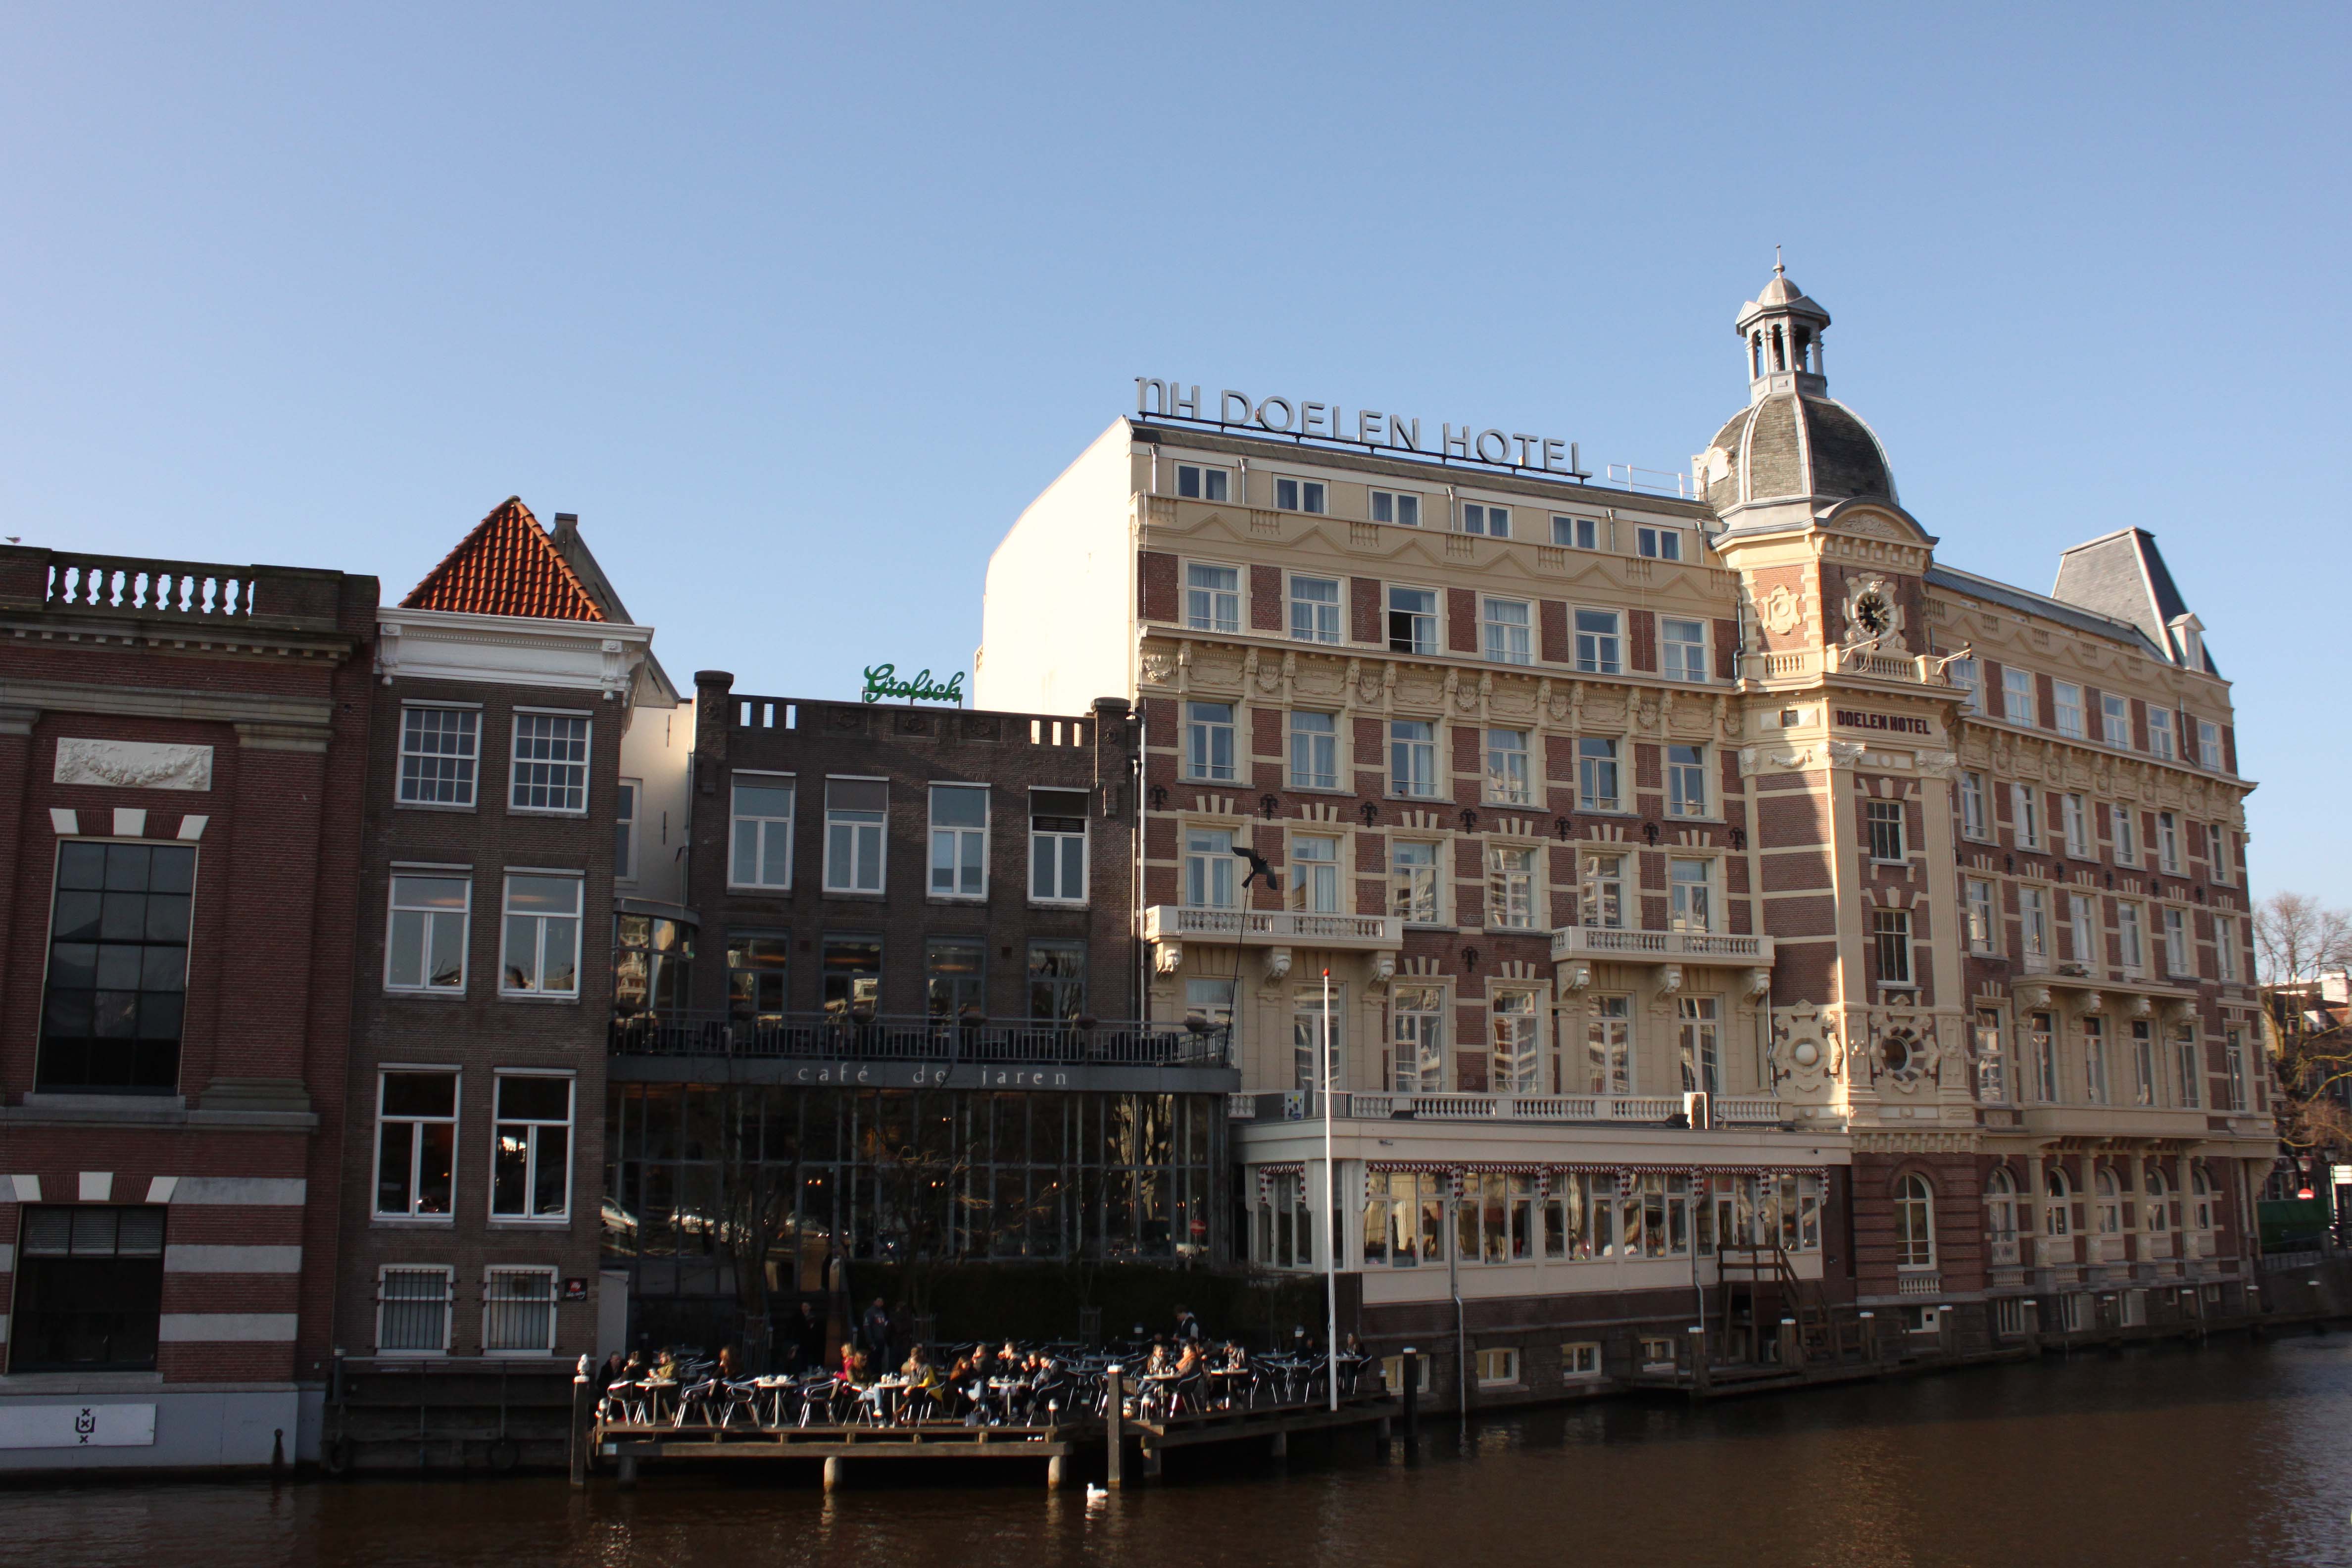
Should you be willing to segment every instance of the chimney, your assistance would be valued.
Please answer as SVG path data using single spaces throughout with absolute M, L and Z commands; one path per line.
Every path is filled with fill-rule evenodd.
M 2321 972 L 2320 980 L 2320 992 L 2323 1002 L 2340 1005 L 2352 1003 L 2352 975 L 2343 969 L 2331 969 Z
M 568 550 L 579 542 L 578 515 L 567 512 L 556 512 L 553 518 L 552 541 L 559 550 Z

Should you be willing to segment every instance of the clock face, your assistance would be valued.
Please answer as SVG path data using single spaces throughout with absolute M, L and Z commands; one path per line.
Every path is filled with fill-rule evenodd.
M 1874 635 L 1885 632 L 1889 623 L 1888 607 L 1885 600 L 1875 593 L 1863 596 L 1855 602 L 1854 618 L 1862 629 Z

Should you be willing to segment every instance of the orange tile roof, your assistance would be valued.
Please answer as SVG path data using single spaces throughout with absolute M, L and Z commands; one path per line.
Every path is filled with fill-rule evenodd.
M 498 506 L 400 603 L 402 608 L 597 621 L 606 617 L 526 506 L 515 496 Z

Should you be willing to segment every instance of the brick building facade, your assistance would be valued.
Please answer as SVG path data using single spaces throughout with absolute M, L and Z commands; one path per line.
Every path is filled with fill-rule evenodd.
M 0 1467 L 261 1465 L 315 1454 L 330 1342 L 339 1152 L 341 1143 L 375 581 L 331 572 L 147 561 L 7 547 L 0 554 L 0 1315 L 7 1367 L 0 1381 Z

